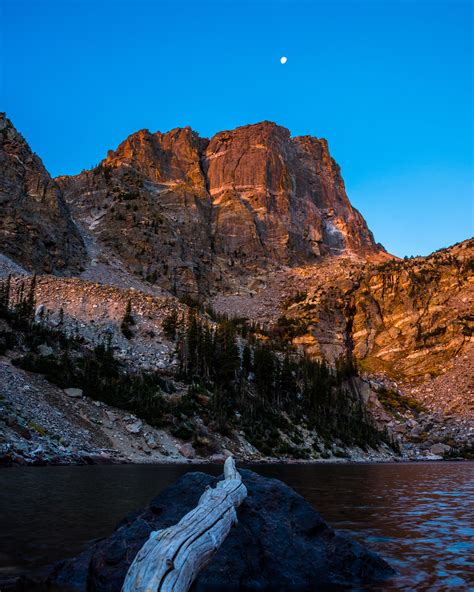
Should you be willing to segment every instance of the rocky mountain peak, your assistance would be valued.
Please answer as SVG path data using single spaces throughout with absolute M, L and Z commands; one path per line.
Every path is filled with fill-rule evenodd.
M 257 273 L 283 265 L 290 266 L 317 263 L 322 257 L 345 255 L 366 258 L 384 253 L 383 247 L 376 244 L 363 218 L 351 205 L 346 194 L 339 167 L 331 157 L 325 140 L 305 136 L 292 138 L 288 129 L 266 121 L 217 133 L 209 140 L 201 138 L 190 128 L 177 128 L 165 133 L 141 130 L 131 135 L 94 170 L 58 180 L 76 215 L 103 244 L 113 249 L 133 272 L 157 281 L 164 288 L 195 295 L 231 289 L 233 285 L 243 285 Z
M 193 183 L 201 181 L 199 171 L 202 141 L 197 134 L 188 128 L 176 128 L 166 133 L 157 132 L 153 133 L 145 129 L 139 131 L 131 135 L 123 142 L 119 146 L 116 151 L 109 150 L 107 157 L 101 164 L 110 167 L 128 166 L 141 173 L 149 180 L 156 183 L 165 182 L 188 182 Z

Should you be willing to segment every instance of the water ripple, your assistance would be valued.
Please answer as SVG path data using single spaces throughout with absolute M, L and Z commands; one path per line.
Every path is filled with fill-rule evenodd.
M 388 582 L 366 589 L 375 592 L 413 591 L 428 592 L 474 592 L 474 462 L 370 465 L 280 465 L 262 466 L 254 469 L 267 476 L 280 478 L 305 496 L 334 528 L 341 529 L 381 554 L 398 571 L 398 575 Z M 106 466 L 100 467 L 63 467 L 25 468 L 0 471 L 0 573 L 16 573 L 78 553 L 93 539 L 108 535 L 122 517 L 131 511 L 146 504 L 151 498 L 185 472 L 197 469 L 187 466 Z M 221 467 L 198 467 L 217 475 Z

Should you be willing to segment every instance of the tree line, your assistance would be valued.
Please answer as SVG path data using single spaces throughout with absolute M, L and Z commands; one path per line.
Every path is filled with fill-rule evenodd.
M 220 429 L 226 431 L 232 427 L 242 429 L 260 447 L 275 448 L 267 445 L 279 439 L 278 430 L 291 431 L 291 425 L 301 424 L 313 429 L 328 442 L 337 438 L 346 445 L 377 446 L 384 440 L 389 441 L 388 436 L 377 429 L 358 392 L 355 378 L 357 374 L 356 366 L 350 357 L 341 358 L 333 368 L 324 362 L 315 360 L 276 339 L 258 333 L 258 326 L 249 326 L 241 319 L 233 319 L 223 316 L 217 317 L 217 321 L 210 321 L 191 307 L 185 317 L 174 310 L 164 319 L 163 328 L 167 337 L 175 342 L 179 365 L 179 377 L 192 385 L 195 390 L 204 389 L 211 394 L 211 406 Z
M 13 283 L 10 277 L 0 283 L 0 314 L 16 331 L 16 337 L 30 350 L 14 362 L 28 370 L 42 373 L 52 382 L 63 388 L 74 386 L 83 389 L 85 395 L 128 410 L 156 426 L 170 425 L 177 435 L 184 438 L 192 436 L 192 418 L 199 415 L 207 425 L 228 436 L 234 431 L 243 431 L 247 439 L 264 454 L 298 456 L 304 457 L 318 451 L 317 445 L 310 451 L 303 440 L 301 426 L 315 431 L 328 446 L 337 438 L 342 444 L 377 447 L 382 441 L 390 442 L 388 435 L 377 430 L 357 390 L 355 366 L 351 358 L 341 358 L 333 368 L 322 362 L 311 359 L 282 341 L 279 334 L 266 331 L 259 324 L 215 314 L 211 309 L 204 315 L 192 306 L 185 315 L 173 309 L 163 321 L 163 330 L 167 338 L 174 342 L 178 360 L 177 379 L 187 384 L 187 394 L 178 403 L 170 404 L 162 393 L 173 391 L 173 384 L 156 372 L 132 371 L 115 358 L 110 336 L 92 348 L 86 347 L 79 335 L 67 336 L 63 330 L 61 318 L 57 327 L 52 328 L 37 315 L 35 299 L 36 278 Z M 128 302 L 120 328 L 123 333 L 129 332 L 134 323 L 132 307 Z M 54 348 L 54 355 L 44 356 L 37 353 L 37 346 L 44 343 Z M 3 349 L 13 346 L 11 341 L 3 343 Z M 2 350 L 2 337 L 0 333 L 0 354 Z

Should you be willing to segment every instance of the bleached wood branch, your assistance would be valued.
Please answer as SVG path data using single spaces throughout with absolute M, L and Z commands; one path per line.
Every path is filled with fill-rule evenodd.
M 163 530 L 152 532 L 149 538 L 137 554 L 128 571 L 121 592 L 186 592 L 201 570 L 211 559 L 227 536 L 232 526 L 237 523 L 236 509 L 247 496 L 247 490 L 236 467 L 233 458 L 228 457 L 224 465 L 224 480 L 219 482 L 215 488 L 206 488 L 196 507 L 182 518 L 178 524 Z

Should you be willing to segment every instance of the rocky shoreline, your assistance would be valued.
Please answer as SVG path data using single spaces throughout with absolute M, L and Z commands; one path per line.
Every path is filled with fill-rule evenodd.
M 230 438 L 213 434 L 217 449 L 211 454 L 199 454 L 191 442 L 186 442 L 172 435 L 168 430 L 155 428 L 130 413 L 83 396 L 79 389 L 61 389 L 49 383 L 41 376 L 26 372 L 12 365 L 8 359 L 0 358 L 0 467 L 26 466 L 107 464 L 169 464 L 184 463 L 191 464 L 222 463 L 230 453 L 241 462 L 248 464 L 270 464 L 355 463 L 432 461 L 455 457 L 449 444 L 443 443 L 462 434 L 466 444 L 474 440 L 474 429 L 469 422 L 452 421 L 453 426 L 432 415 L 407 413 L 395 420 L 390 415 L 385 418 L 391 422 L 390 428 L 400 437 L 401 455 L 384 445 L 378 450 L 340 447 L 336 444 L 324 458 L 298 459 L 287 457 L 275 457 L 262 455 L 239 433 Z M 424 434 L 429 424 L 431 435 L 418 443 L 405 441 L 406 434 Z

